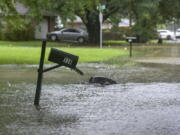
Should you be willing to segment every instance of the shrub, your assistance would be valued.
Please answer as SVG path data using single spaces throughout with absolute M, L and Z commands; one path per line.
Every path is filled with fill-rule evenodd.
M 121 40 L 123 38 L 121 33 L 119 32 L 103 32 L 103 39 L 106 40 Z
M 114 27 L 110 30 L 104 30 L 103 35 L 103 39 L 108 40 L 124 40 L 126 36 L 127 36 L 131 35 L 131 31 L 130 28 L 126 27 Z
M 34 39 L 34 29 L 33 22 L 32 24 L 30 20 L 29 22 L 29 19 L 24 18 L 20 17 L 22 18 L 14 18 L 6 19 L 5 30 L 1 33 L 2 37 L 3 40 L 18 41 L 26 40 L 30 40 Z

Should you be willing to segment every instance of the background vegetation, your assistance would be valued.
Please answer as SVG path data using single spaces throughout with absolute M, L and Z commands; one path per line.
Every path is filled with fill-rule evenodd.
M 18 15 L 13 6 L 14 3 L 18 1 L 26 5 L 30 9 L 28 13 L 24 16 L 33 20 L 40 20 L 44 14 L 45 11 L 49 11 L 56 14 L 61 16 L 61 19 L 66 21 L 67 18 L 70 18 L 71 20 L 75 19 L 75 16 L 79 16 L 82 20 L 87 29 L 89 35 L 90 43 L 95 44 L 99 43 L 99 32 L 100 24 L 98 14 L 99 16 L 99 8 L 96 8 L 101 5 L 105 5 L 105 9 L 103 11 L 103 19 L 104 23 L 107 20 L 111 22 L 113 26 L 117 26 L 121 18 L 129 18 L 130 22 L 130 31 L 125 36 L 134 36 L 138 37 L 138 42 L 146 42 L 150 39 L 152 39 L 157 28 L 160 24 L 165 24 L 168 22 L 175 22 L 173 23 L 179 22 L 180 14 L 180 1 L 178 0 L 118 0 L 85 0 L 87 1 L 81 0 L 46 0 L 12 0 L 2 0 L 0 4 L 1 18 L 0 22 L 8 15 L 13 15 L 16 19 Z M 13 21 L 13 26 L 8 22 L 9 28 L 8 32 L 13 34 L 13 36 L 7 38 L 14 40 L 15 36 L 17 41 L 22 39 L 18 37 L 27 38 L 28 36 L 23 35 L 18 33 L 30 33 L 31 29 L 25 29 L 28 25 L 25 20 L 25 27 L 21 30 L 16 28 L 23 24 L 18 21 Z M 22 36 L 17 36 L 13 33 L 15 33 Z M 122 38 L 124 35 L 124 31 L 121 36 Z M 6 36 L 10 34 L 5 34 Z M 20 21 L 21 20 L 19 16 Z

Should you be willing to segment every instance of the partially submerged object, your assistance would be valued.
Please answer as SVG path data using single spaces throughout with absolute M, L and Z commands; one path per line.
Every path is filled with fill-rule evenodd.
M 117 84 L 117 82 L 109 78 L 103 77 L 92 77 L 89 79 L 89 83 L 94 83 L 98 84 L 105 85 Z
M 85 74 L 84 73 L 76 67 L 78 60 L 79 57 L 69 53 L 53 48 L 51 48 L 51 49 L 48 60 L 54 63 L 56 63 L 57 64 L 53 66 L 48 68 L 44 69 L 44 62 L 46 50 L 46 41 L 45 39 L 42 43 L 41 53 L 39 66 L 38 73 L 38 77 L 37 81 L 35 97 L 34 102 L 34 104 L 36 107 L 39 106 L 41 91 L 42 84 L 43 74 L 44 73 L 57 68 L 63 66 L 67 67 L 74 70 L 75 71 L 81 75 Z

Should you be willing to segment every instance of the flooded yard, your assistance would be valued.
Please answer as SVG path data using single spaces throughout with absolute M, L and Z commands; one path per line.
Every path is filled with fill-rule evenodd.
M 80 64 L 79 67 L 84 71 L 86 75 L 82 77 L 66 68 L 61 68 L 45 74 L 44 78 L 40 106 L 38 110 L 34 107 L 33 103 L 36 85 L 36 72 L 37 66 L 25 66 L 21 67 L 17 66 L 2 66 L 0 69 L 0 88 L 0 134 L 17 135 L 25 134 L 44 135 L 54 134 L 61 135 L 128 135 L 160 135 L 176 135 L 180 133 L 180 117 L 178 116 L 180 112 L 180 78 L 179 74 L 180 70 L 177 66 L 161 67 L 141 66 L 137 67 L 121 68 L 100 64 Z M 112 78 L 118 82 L 118 84 L 106 86 L 92 85 L 88 84 L 88 78 L 95 75 L 100 76 L 104 76 Z
M 151 62 L 137 66 L 125 67 L 119 67 L 102 64 L 93 63 L 85 64 L 79 64 L 78 67 L 86 74 L 83 77 L 66 68 L 60 68 L 44 74 L 42 91 L 40 103 L 40 107 L 36 109 L 33 104 L 36 86 L 37 72 L 37 65 L 23 66 L 5 65 L 0 67 L 0 135 L 51 135 L 49 134 L 58 135 L 146 135 L 180 135 L 180 129 L 180 69 L 178 64 L 155 64 Z M 111 78 L 117 81 L 119 84 L 104 86 L 88 84 L 88 79 L 92 76 L 103 76 Z

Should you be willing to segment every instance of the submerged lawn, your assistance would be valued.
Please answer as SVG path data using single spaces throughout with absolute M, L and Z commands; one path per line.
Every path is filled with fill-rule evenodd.
M 0 45 L 0 64 L 38 64 L 39 62 L 40 55 L 41 49 L 40 47 L 31 47 L 15 46 L 17 47 L 11 46 L 4 46 Z M 118 48 L 115 49 L 111 48 L 105 48 L 101 49 L 97 48 L 58 48 L 60 49 L 67 52 L 74 54 L 79 56 L 79 61 L 82 62 L 97 62 L 106 61 L 113 58 L 113 57 L 122 56 L 128 55 L 128 52 L 129 51 Z M 48 63 L 48 61 L 47 59 L 50 48 L 47 48 L 46 57 L 46 58 L 45 62 Z

